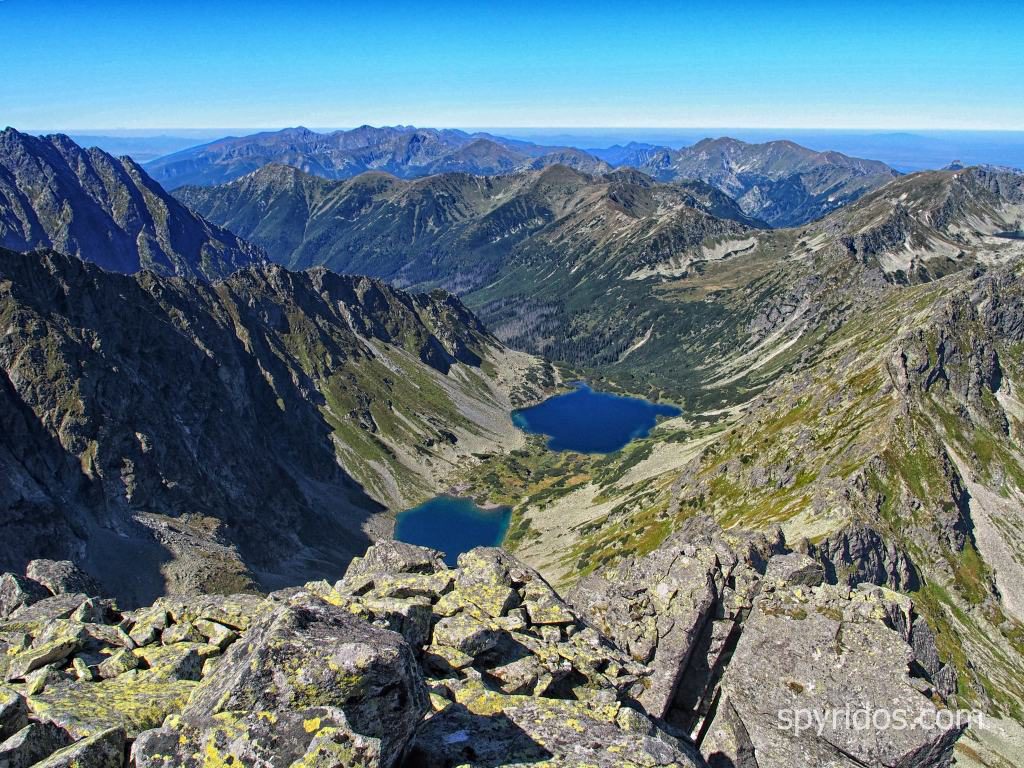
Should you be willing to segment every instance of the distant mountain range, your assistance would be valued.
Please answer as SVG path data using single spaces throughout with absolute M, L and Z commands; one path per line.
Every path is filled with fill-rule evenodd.
M 217 278 L 266 258 L 262 251 L 225 230 L 209 223 L 175 200 L 138 165 L 128 157 L 117 159 L 98 149 L 83 149 L 66 136 L 33 137 L 9 128 L 0 133 L 0 247 L 21 250 L 51 248 L 92 261 L 106 269 L 129 274 L 145 268 L 160 274 Z
M 272 163 L 286 164 L 327 179 L 344 179 L 369 171 L 383 171 L 401 178 L 411 178 L 458 171 L 476 174 L 494 174 L 529 168 L 540 168 L 557 163 L 568 165 L 587 171 L 610 170 L 609 166 L 583 151 L 567 147 L 543 147 L 525 142 L 455 130 L 420 129 L 402 126 L 378 128 L 364 126 L 352 130 L 320 133 L 300 127 L 242 137 L 230 137 L 172 154 L 146 164 L 153 177 L 170 190 L 185 185 L 213 185 L 233 180 Z
M 676 151 L 661 147 L 638 146 L 619 155 L 617 164 L 633 166 L 660 180 L 700 179 L 735 198 L 744 212 L 776 227 L 797 225 L 819 218 L 892 180 L 899 174 L 881 162 L 851 158 L 836 152 L 815 152 L 788 141 L 775 141 L 762 144 L 749 144 L 729 138 L 703 140 L 692 146 Z
M 302 128 L 225 139 L 179 152 L 147 164 L 147 168 L 166 188 L 215 185 L 231 181 L 269 164 L 285 164 L 326 179 L 345 179 L 367 171 L 383 171 L 404 179 L 449 172 L 464 172 L 476 175 L 504 174 L 560 164 L 588 173 L 605 173 L 613 167 L 634 167 L 661 181 L 701 180 L 735 198 L 746 215 L 772 226 L 790 226 L 816 219 L 889 181 L 898 174 L 882 163 L 849 157 L 835 152 L 816 152 L 784 140 L 752 145 L 731 138 L 707 139 L 682 150 L 636 143 L 591 152 L 565 147 L 550 147 L 483 134 L 469 134 L 461 131 L 394 127 L 376 128 L 365 126 L 353 130 L 322 134 Z

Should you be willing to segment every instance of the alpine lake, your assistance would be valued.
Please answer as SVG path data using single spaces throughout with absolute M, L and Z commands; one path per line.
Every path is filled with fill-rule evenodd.
M 546 435 L 549 450 L 597 454 L 608 454 L 621 449 L 633 440 L 647 436 L 661 417 L 675 417 L 682 412 L 676 406 L 654 403 L 644 399 L 595 391 L 585 383 L 577 382 L 572 391 L 551 397 L 536 405 L 512 412 L 513 423 L 526 433 Z M 448 565 L 455 565 L 458 555 L 475 547 L 500 545 L 508 529 L 512 510 L 508 507 L 485 508 L 466 498 L 442 495 L 398 514 L 394 534 L 394 539 L 441 550 Z

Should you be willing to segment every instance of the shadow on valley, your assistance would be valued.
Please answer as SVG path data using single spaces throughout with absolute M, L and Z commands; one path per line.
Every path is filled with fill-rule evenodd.
M 214 286 L 141 274 L 133 277 L 110 274 L 62 255 L 0 253 L 0 317 L 9 330 L 4 342 L 0 462 L 11 467 L 0 493 L 0 524 L 5 532 L 1 568 L 19 570 L 29 558 L 46 556 L 75 558 L 126 604 L 147 603 L 165 591 L 273 589 L 320 577 L 339 578 L 350 559 L 370 545 L 362 525 L 382 509 L 337 462 L 334 432 L 322 412 L 325 382 L 334 383 L 340 364 L 361 354 L 357 337 L 345 327 L 318 322 L 320 296 L 277 290 L 255 270 Z

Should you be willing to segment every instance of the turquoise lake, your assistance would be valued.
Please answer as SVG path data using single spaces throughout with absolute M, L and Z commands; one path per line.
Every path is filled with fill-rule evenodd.
M 477 546 L 495 546 L 501 544 L 509 525 L 512 510 L 508 507 L 489 509 L 481 508 L 471 500 L 450 496 L 441 496 L 398 514 L 393 538 L 404 542 L 433 548 L 445 552 L 445 562 L 451 566 L 455 566 L 458 555 Z
M 535 406 L 515 411 L 512 415 L 514 423 L 525 432 L 548 435 L 548 448 L 558 451 L 574 451 L 584 453 L 609 453 L 619 450 L 633 440 L 647 436 L 656 424 L 659 417 L 680 416 L 680 409 L 671 405 L 654 403 L 644 399 L 599 392 L 582 383 L 576 383 L 574 391 L 550 398 Z

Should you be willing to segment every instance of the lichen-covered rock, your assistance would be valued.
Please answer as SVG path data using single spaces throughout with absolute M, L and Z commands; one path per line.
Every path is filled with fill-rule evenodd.
M 205 643 L 206 638 L 196 627 L 191 621 L 184 621 L 175 624 L 164 630 L 161 635 L 161 641 L 165 646 L 168 645 L 186 643 Z
M 68 746 L 72 740 L 66 731 L 50 723 L 32 722 L 0 744 L 0 765 L 4 768 L 27 768 L 40 762 L 58 750 Z
M 41 762 L 37 763 L 36 768 L 123 768 L 126 738 L 124 731 L 119 728 L 113 728 L 95 734 L 74 743 L 69 746 L 59 750 Z
M 721 597 L 725 584 L 721 565 L 716 552 L 708 548 L 686 554 L 681 537 L 644 557 L 630 558 L 581 581 L 569 595 L 569 601 L 580 610 L 590 623 L 638 662 L 648 665 L 652 673 L 636 690 L 636 698 L 654 717 L 665 717 L 670 709 L 680 680 L 686 669 L 701 632 Z
M 238 634 L 232 629 L 218 622 L 205 619 L 197 619 L 194 626 L 201 634 L 205 639 L 207 643 L 214 645 L 223 650 L 229 645 L 238 639 Z
M 44 586 L 54 595 L 69 594 L 84 594 L 92 596 L 100 594 L 100 589 L 95 580 L 79 568 L 72 562 L 67 560 L 59 561 L 39 559 L 30 561 L 26 568 L 26 577 Z
M 273 609 L 273 605 L 257 594 L 240 593 L 228 595 L 200 595 L 187 598 L 169 597 L 159 599 L 153 607 L 167 612 L 171 622 L 176 623 L 190 622 L 194 624 L 198 621 L 203 620 L 216 622 L 238 632 L 244 631 L 261 616 Z
M 399 574 L 430 574 L 447 569 L 442 552 L 397 541 L 390 540 L 375 544 L 361 557 L 354 558 L 349 565 L 342 583 L 351 584 L 363 576 L 382 575 L 393 577 Z M 338 591 L 347 591 L 343 585 Z
M 291 768 L 365 768 L 390 764 L 389 759 L 382 761 L 379 740 L 353 733 L 343 711 L 331 706 L 291 711 L 221 712 L 194 724 L 172 716 L 162 728 L 146 732 L 137 739 L 132 748 L 132 760 L 135 768 L 210 768 L 214 766 L 287 766 Z
M 80 646 L 80 636 L 63 636 L 20 651 L 10 659 L 6 675 L 9 681 L 23 679 L 29 673 L 55 662 L 64 660 Z
M 441 710 L 427 720 L 418 732 L 407 764 L 423 768 L 449 768 L 453 766 L 487 766 L 526 767 L 540 764 L 554 768 L 593 766 L 601 768 L 680 768 L 704 766 L 700 756 L 692 746 L 663 732 L 641 713 L 623 706 L 613 699 L 609 702 L 591 702 L 501 694 L 478 684 L 469 684 L 458 689 L 450 700 L 441 700 Z
M 33 718 L 58 725 L 77 737 L 83 737 L 113 728 L 121 728 L 131 739 L 140 732 L 160 725 L 167 716 L 183 709 L 197 683 L 148 676 L 145 671 L 135 670 L 101 682 L 60 681 L 47 685 L 43 691 L 28 698 L 28 705 Z
M 24 698 L 14 690 L 0 686 L 0 740 L 6 739 L 27 725 L 27 707 Z
M 11 573 L 5 573 L 0 576 L 0 619 L 5 619 L 12 613 L 23 606 L 29 605 L 50 596 L 50 592 L 42 585 L 30 579 Z
M 104 679 L 114 678 L 119 675 L 139 668 L 141 664 L 140 658 L 130 650 L 125 647 L 116 651 L 97 666 L 97 672 L 100 677 Z
M 136 649 L 133 654 L 144 663 L 148 671 L 146 677 L 152 680 L 162 679 L 169 680 L 201 680 L 203 666 L 208 659 L 219 655 L 220 649 L 216 646 L 204 643 L 183 642 L 169 645 L 152 645 Z
M 41 625 L 59 619 L 65 619 L 71 617 L 81 606 L 88 599 L 87 595 L 80 593 L 70 593 L 52 596 L 21 607 L 14 611 L 8 618 L 8 623 L 15 623 L 23 626 L 33 624 Z
M 752 747 L 758 768 L 789 768 L 795 765 L 836 766 L 945 766 L 962 729 L 944 715 L 907 672 L 914 653 L 905 640 L 885 623 L 892 608 L 886 604 L 884 590 L 859 590 L 852 593 L 842 587 L 796 587 L 766 590 L 755 601 L 721 683 L 722 701 L 730 706 L 717 709 L 701 748 L 710 765 L 744 765 L 742 754 L 729 752 Z
M 825 580 L 824 570 L 820 563 L 805 554 L 795 552 L 773 556 L 769 561 L 765 575 L 766 582 L 797 586 L 801 585 L 811 587 L 821 585 Z
M 397 761 L 428 706 L 426 689 L 411 650 L 400 635 L 372 626 L 343 608 L 328 603 L 312 595 L 302 593 L 262 617 L 228 651 L 214 676 L 201 684 L 182 713 L 183 724 L 201 727 L 211 716 L 232 711 L 277 713 L 332 706 L 343 711 L 354 733 L 380 740 L 384 766 Z

